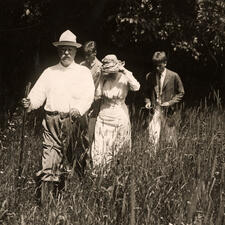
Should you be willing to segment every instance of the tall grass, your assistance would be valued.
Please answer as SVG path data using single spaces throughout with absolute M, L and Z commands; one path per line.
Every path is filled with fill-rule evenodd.
M 148 133 L 145 126 L 143 113 L 132 114 L 133 125 L 132 130 L 132 140 L 133 144 L 131 153 L 125 151 L 120 156 L 120 164 L 112 167 L 107 176 L 103 178 L 100 174 L 94 179 L 87 174 L 81 181 L 76 175 L 69 180 L 67 192 L 63 193 L 60 199 L 52 199 L 51 203 L 42 208 L 36 204 L 34 195 L 35 191 L 34 174 L 40 167 L 41 151 L 41 135 L 34 132 L 37 125 L 33 118 L 34 114 L 29 116 L 26 126 L 25 147 L 24 159 L 22 163 L 22 176 L 19 180 L 21 189 L 19 193 L 15 182 L 18 168 L 18 160 L 20 149 L 21 115 L 19 111 L 15 114 L 7 130 L 1 133 L 0 154 L 0 224 L 33 224 L 37 225 L 63 224 L 68 225 L 73 224 L 86 225 L 113 224 L 164 225 L 175 224 L 180 225 L 184 224 L 213 225 L 221 225 L 225 223 L 224 212 L 225 198 L 224 194 L 225 140 L 225 113 L 220 104 L 208 106 L 206 100 L 197 107 L 185 108 L 182 112 L 182 117 L 178 140 L 179 145 L 176 149 L 163 143 L 161 149 L 154 155 L 148 139 Z

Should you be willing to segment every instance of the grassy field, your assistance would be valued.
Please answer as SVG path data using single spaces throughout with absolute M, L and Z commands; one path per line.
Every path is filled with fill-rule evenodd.
M 225 224 L 224 212 L 225 202 L 224 192 L 225 188 L 224 180 L 225 156 L 225 112 L 219 104 L 208 106 L 205 101 L 198 106 L 184 109 L 182 113 L 182 121 L 179 136 L 179 145 L 177 149 L 170 148 L 162 144 L 161 148 L 156 154 L 152 154 L 152 149 L 147 140 L 147 131 L 143 124 L 142 114 L 139 115 L 139 119 L 134 122 L 132 128 L 133 136 L 132 140 L 133 144 L 132 152 L 121 155 L 120 165 L 112 168 L 105 179 L 100 173 L 95 180 L 88 175 L 81 181 L 76 175 L 68 181 L 68 189 L 60 199 L 52 199 L 50 204 L 44 207 L 40 207 L 36 204 L 34 194 L 35 190 L 34 173 L 39 169 L 41 154 L 41 138 L 39 134 L 39 125 L 34 119 L 34 114 L 29 116 L 26 125 L 24 155 L 22 166 L 22 177 L 18 186 L 17 179 L 22 117 L 19 111 L 14 115 L 7 130 L 1 133 L 0 154 L 0 224 L 43 225 L 63 224 L 68 225 L 114 225 L 118 224 L 157 225 L 220 225 Z

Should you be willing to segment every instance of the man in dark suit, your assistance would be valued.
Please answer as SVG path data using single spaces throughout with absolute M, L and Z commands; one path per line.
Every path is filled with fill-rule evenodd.
M 150 109 L 153 114 L 152 118 L 149 124 L 149 138 L 150 142 L 154 144 L 157 148 L 163 136 L 167 142 L 172 142 L 177 147 L 177 141 L 175 117 L 176 113 L 175 107 L 182 99 L 184 95 L 184 90 L 182 82 L 178 74 L 166 68 L 167 62 L 167 58 L 165 52 L 155 52 L 153 56 L 152 61 L 154 66 L 154 70 L 146 75 L 145 90 L 144 89 L 145 97 L 145 108 Z

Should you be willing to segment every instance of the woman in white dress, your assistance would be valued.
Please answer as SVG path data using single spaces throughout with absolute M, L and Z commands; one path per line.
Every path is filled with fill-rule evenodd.
M 138 91 L 140 87 L 139 83 L 134 77 L 131 72 L 124 68 L 124 64 L 120 61 L 119 61 L 115 55 L 108 55 L 103 58 L 102 63 L 102 78 L 96 91 L 96 98 L 101 98 L 101 104 L 100 111 L 98 115 L 95 130 L 94 140 L 92 146 L 92 156 L 94 168 L 104 165 L 108 164 L 117 153 L 122 149 L 126 150 L 130 150 L 131 146 L 131 129 L 130 120 L 129 116 L 128 109 L 125 103 L 125 99 L 127 95 L 129 90 L 134 91 Z

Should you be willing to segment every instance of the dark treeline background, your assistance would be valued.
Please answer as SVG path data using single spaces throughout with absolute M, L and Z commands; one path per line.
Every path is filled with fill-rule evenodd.
M 77 41 L 81 43 L 90 40 L 96 40 L 98 47 L 98 58 L 102 59 L 105 55 L 111 53 L 116 54 L 119 59 L 125 60 L 127 68 L 132 71 L 138 80 L 143 84 L 145 75 L 151 68 L 151 58 L 154 51 L 159 50 L 165 50 L 169 57 L 168 68 L 178 72 L 182 79 L 186 91 L 185 100 L 186 104 L 197 104 L 200 99 L 208 98 L 209 94 L 213 90 L 219 91 L 221 100 L 223 103 L 225 94 L 225 4 L 224 0 L 103 0 L 67 0 L 63 1 L 53 0 L 0 0 L 0 33 L 1 49 L 0 72 L 0 107 L 1 123 L 5 121 L 10 112 L 14 111 L 23 95 L 25 87 L 28 81 L 34 83 L 42 71 L 47 67 L 58 62 L 56 50 L 52 43 L 57 40 L 62 32 L 69 29 L 77 35 Z M 130 95 L 128 101 L 134 102 L 139 105 L 143 104 L 141 91 Z M 82 51 L 79 51 L 76 59 L 79 63 L 82 59 Z

